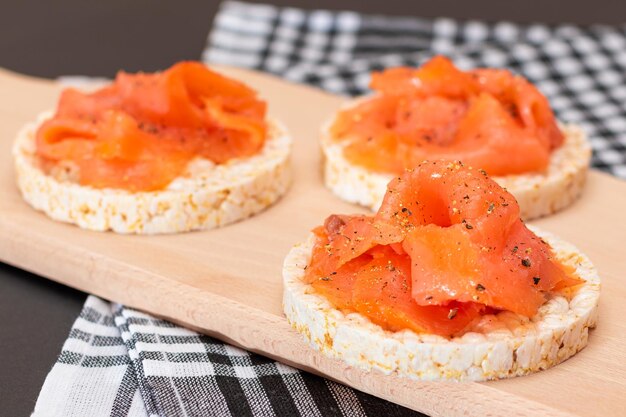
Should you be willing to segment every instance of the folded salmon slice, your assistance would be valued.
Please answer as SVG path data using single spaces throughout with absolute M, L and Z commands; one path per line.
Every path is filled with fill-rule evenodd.
M 336 271 L 327 275 L 315 277 L 311 282 L 316 291 L 330 300 L 338 309 L 356 311 L 388 330 L 393 331 L 409 329 L 419 333 L 425 332 L 450 336 L 462 330 L 484 309 L 482 305 L 475 303 L 460 303 L 452 302 L 445 306 L 423 306 L 416 303 L 411 294 L 411 260 L 406 256 L 397 255 L 389 246 L 379 246 L 367 253 L 356 258 L 345 264 Z
M 505 70 L 481 69 L 466 72 L 458 69 L 446 58 L 438 56 L 417 69 L 407 68 L 394 68 L 372 75 L 371 86 L 378 94 L 338 114 L 330 131 L 334 140 L 345 144 L 344 155 L 351 162 L 374 171 L 399 174 L 427 159 L 460 160 L 472 166 L 483 168 L 492 175 L 505 175 L 544 171 L 548 165 L 551 152 L 563 144 L 564 138 L 546 98 L 528 81 Z
M 417 69 L 404 67 L 394 68 L 372 74 L 371 88 L 384 94 L 403 96 L 438 96 L 463 99 L 480 91 L 480 85 L 472 74 L 460 70 L 454 66 L 450 60 L 442 56 L 436 56 Z
M 305 276 L 306 281 L 338 308 L 358 312 L 384 328 L 394 331 L 404 329 L 450 336 L 458 333 L 483 312 L 506 310 L 530 317 L 535 314 L 550 292 L 577 285 L 582 282 L 555 260 L 551 248 L 524 225 L 519 216 L 519 207 L 514 197 L 487 176 L 485 172 L 447 161 L 433 161 L 424 163 L 391 181 L 380 210 L 373 216 L 332 215 L 315 232 L 317 238 Z
M 265 102 L 258 98 L 255 91 L 237 81 L 221 75 L 196 62 L 182 62 L 161 73 L 118 74 L 114 83 L 93 93 L 85 93 L 70 89 L 65 90 L 62 94 L 54 117 L 42 124 L 37 133 L 37 155 L 49 162 L 70 161 L 78 167 L 80 184 L 101 188 L 109 187 L 126 189 L 130 191 L 149 191 L 162 189 L 182 173 L 190 160 L 196 157 L 202 157 L 219 164 L 235 158 L 252 156 L 262 148 L 267 134 Z

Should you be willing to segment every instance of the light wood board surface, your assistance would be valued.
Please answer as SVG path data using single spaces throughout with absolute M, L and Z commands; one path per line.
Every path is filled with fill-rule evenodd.
M 295 140 L 293 159 L 294 183 L 287 195 L 274 206 L 254 218 L 217 230 L 165 236 L 126 236 L 86 231 L 73 226 L 52 221 L 23 202 L 15 186 L 10 148 L 17 130 L 41 111 L 54 106 L 60 88 L 52 82 L 25 77 L 0 70 L 0 260 L 68 285 L 160 316 L 294 366 L 326 376 L 361 390 L 434 416 L 622 416 L 626 415 L 626 231 L 626 182 L 592 171 L 583 198 L 570 208 L 554 216 L 533 223 L 572 242 L 589 255 L 599 269 L 603 282 L 598 328 L 591 333 L 588 347 L 571 359 L 552 369 L 529 376 L 485 383 L 442 383 L 422 382 L 365 372 L 326 358 L 309 348 L 300 335 L 290 328 L 282 313 L 281 269 L 283 258 L 293 244 L 300 241 L 330 213 L 354 213 L 362 210 L 340 201 L 322 186 L 317 132 L 320 125 L 340 104 L 342 99 L 310 88 L 286 83 L 269 76 L 242 70 L 228 69 L 229 73 L 257 88 L 270 104 L 270 112 L 285 122 Z

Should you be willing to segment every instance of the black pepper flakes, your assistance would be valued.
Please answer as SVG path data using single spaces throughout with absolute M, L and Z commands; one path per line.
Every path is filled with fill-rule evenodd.
M 524 258 L 523 260 L 522 258 L 521 264 L 525 267 L 531 267 L 531 262 L 529 258 Z
M 533 279 L 534 285 L 538 285 L 541 279 L 540 277 L 535 277 L 537 276 L 533 277 Z
M 482 284 L 478 283 L 480 284 L 477 284 L 476 289 L 477 291 L 481 292 L 485 290 L 485 288 Z

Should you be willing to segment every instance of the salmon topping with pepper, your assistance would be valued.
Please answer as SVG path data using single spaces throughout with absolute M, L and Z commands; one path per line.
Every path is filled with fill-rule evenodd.
M 339 113 L 330 129 L 333 140 L 345 145 L 344 156 L 352 163 L 377 172 L 400 174 L 426 160 L 460 160 L 469 165 L 486 170 L 489 174 L 498 176 L 543 171 L 549 164 L 551 152 L 562 145 L 564 138 L 546 98 L 529 81 L 506 70 L 494 69 L 458 70 L 448 58 L 437 56 L 419 68 L 394 68 L 372 74 L 370 86 L 376 94 Z
M 529 317 L 535 315 L 550 293 L 583 282 L 556 260 L 550 246 L 525 226 L 519 216 L 519 207 L 514 197 L 486 175 L 485 171 L 468 168 L 460 163 L 441 161 L 424 162 L 390 182 L 382 205 L 376 215 L 330 215 L 323 226 L 313 229 L 316 239 L 305 275 L 305 281 L 340 310 L 359 312 L 387 330 L 396 331 L 404 329 L 450 336 L 457 334 L 480 315 L 505 310 Z
M 36 153 L 46 165 L 69 163 L 76 168 L 79 184 L 100 188 L 118 188 L 133 191 L 151 191 L 165 188 L 173 179 L 183 174 L 189 162 L 198 156 L 220 165 L 234 158 L 248 157 L 260 151 L 267 137 L 266 105 L 252 89 L 237 81 L 217 73 L 198 62 L 181 62 L 162 72 L 131 74 L 120 72 L 112 84 L 91 93 L 86 93 L 73 89 L 63 90 L 54 116 L 42 124 L 36 134 Z

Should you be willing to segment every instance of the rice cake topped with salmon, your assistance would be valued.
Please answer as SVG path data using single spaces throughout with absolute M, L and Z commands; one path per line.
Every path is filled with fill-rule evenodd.
M 197 62 L 181 62 L 162 72 L 131 74 L 120 72 L 113 83 L 90 93 L 69 89 L 63 91 L 54 114 L 44 113 L 38 122 L 26 126 L 19 134 L 14 147 L 18 185 L 26 201 L 55 219 L 77 224 L 82 227 L 97 230 L 111 230 L 122 233 L 167 233 L 210 228 L 245 218 L 271 205 L 286 191 L 290 181 L 289 161 L 291 140 L 282 124 L 267 116 L 266 103 L 247 85 L 218 73 Z
M 589 329 L 595 326 L 600 280 L 591 262 L 573 246 L 547 233 L 528 228 L 520 218 L 520 210 L 515 198 L 482 171 L 466 167 L 459 163 L 439 160 L 422 164 L 390 181 L 381 208 L 373 215 L 330 215 L 306 242 L 293 248 L 284 263 L 284 309 L 289 321 L 316 349 L 356 366 L 421 379 L 483 380 L 520 375 L 548 368 L 570 357 L 586 345 Z
M 552 213 L 572 203 L 579 195 L 583 187 L 591 153 L 583 132 L 577 126 L 558 125 L 546 98 L 529 81 L 506 70 L 494 69 L 459 70 L 446 57 L 438 56 L 418 68 L 399 67 L 372 74 L 370 86 L 375 93 L 349 103 L 322 128 L 322 146 L 325 156 L 325 180 L 328 187 L 343 199 L 376 209 L 380 206 L 387 182 L 393 177 L 425 160 L 456 160 L 485 171 L 515 195 L 521 205 L 522 217 L 529 219 Z

